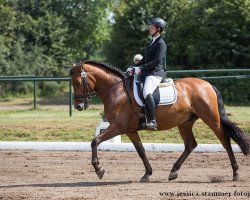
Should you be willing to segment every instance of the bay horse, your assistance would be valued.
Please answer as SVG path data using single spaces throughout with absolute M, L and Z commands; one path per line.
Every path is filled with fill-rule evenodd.
M 112 65 L 96 61 L 87 61 L 74 66 L 70 71 L 71 80 L 74 92 L 74 108 L 80 111 L 87 109 L 89 100 L 96 94 L 98 95 L 104 105 L 104 111 L 110 125 L 105 131 L 95 137 L 91 143 L 92 153 L 92 164 L 98 177 L 101 179 L 105 172 L 104 168 L 100 166 L 97 155 L 97 148 L 100 143 L 121 134 L 126 134 L 133 144 L 143 162 L 145 169 L 145 173 L 141 179 L 142 182 L 147 182 L 152 174 L 152 168 L 146 156 L 144 148 L 138 133 L 139 121 L 139 117 L 142 109 L 135 101 L 133 95 L 133 78 L 128 78 L 123 72 Z M 250 141 L 240 128 L 230 121 L 226 114 L 223 101 L 219 91 L 207 81 L 195 78 L 185 78 L 174 81 L 178 94 L 177 101 L 171 105 L 157 106 L 156 111 L 158 130 L 167 130 L 177 126 L 184 143 L 185 147 L 184 151 L 173 166 L 168 177 L 169 181 L 178 178 L 177 172 L 189 155 L 197 145 L 197 143 L 192 132 L 192 128 L 195 122 L 199 118 L 212 129 L 227 152 L 230 160 L 233 172 L 233 180 L 235 181 L 239 179 L 238 170 L 239 168 L 232 150 L 230 140 L 232 139 L 238 144 L 244 155 L 250 155 Z

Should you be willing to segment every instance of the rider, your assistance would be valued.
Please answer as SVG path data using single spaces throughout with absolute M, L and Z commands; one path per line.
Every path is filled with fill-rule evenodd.
M 164 29 L 166 24 L 164 20 L 160 18 L 154 18 L 148 22 L 149 27 L 149 31 L 152 38 L 151 42 L 146 47 L 143 59 L 134 65 L 134 73 L 142 76 L 144 80 L 143 96 L 145 100 L 145 104 L 148 111 L 149 119 L 148 123 L 146 123 L 146 127 L 150 129 L 157 130 L 157 126 L 155 109 L 156 105 L 153 97 L 153 93 L 160 83 L 165 75 L 163 68 L 163 58 L 165 55 L 167 47 L 164 41 L 161 36 L 161 34 Z

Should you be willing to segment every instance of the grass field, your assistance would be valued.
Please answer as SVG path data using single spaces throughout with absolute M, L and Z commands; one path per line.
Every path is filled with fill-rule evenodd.
M 75 110 L 73 112 L 73 116 L 69 118 L 69 109 L 67 105 L 61 106 L 42 106 L 35 110 L 32 109 L 31 99 L 25 100 L 16 100 L 4 102 L 0 102 L 0 141 L 91 141 L 95 134 L 95 130 L 101 119 L 101 113 L 103 109 L 103 105 L 90 105 L 90 108 L 86 111 L 79 112 Z M 143 142 L 170 143 L 183 143 L 177 128 L 165 131 L 153 132 L 141 131 L 139 132 Z M 230 119 L 238 124 L 248 135 L 250 138 L 250 107 L 246 107 L 226 106 L 226 112 L 230 115 Z M 198 143 L 220 143 L 214 134 L 202 121 L 198 120 L 194 126 L 194 133 Z M 122 136 L 123 142 L 128 142 L 129 140 L 126 136 Z

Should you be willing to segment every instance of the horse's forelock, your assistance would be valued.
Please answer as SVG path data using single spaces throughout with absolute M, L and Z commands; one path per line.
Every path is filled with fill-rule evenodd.
M 79 73 L 82 69 L 82 65 L 81 67 L 82 64 L 75 64 L 73 63 L 71 70 L 70 68 L 69 76 L 71 76 L 76 75 L 74 74 L 78 71 L 76 70 L 79 70 Z

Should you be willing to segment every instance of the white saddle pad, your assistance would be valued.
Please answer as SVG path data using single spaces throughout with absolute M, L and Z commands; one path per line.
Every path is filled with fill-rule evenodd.
M 173 80 L 170 78 L 169 78 L 165 80 L 167 81 L 165 82 L 160 84 L 159 90 L 160 94 L 160 101 L 158 105 L 156 106 L 165 105 L 169 105 L 175 103 L 177 100 L 177 94 L 175 86 Z M 141 99 L 139 98 L 137 86 L 138 80 L 137 82 L 136 78 L 134 79 L 133 90 L 134 96 L 136 101 L 140 106 L 144 106 L 144 105 Z

